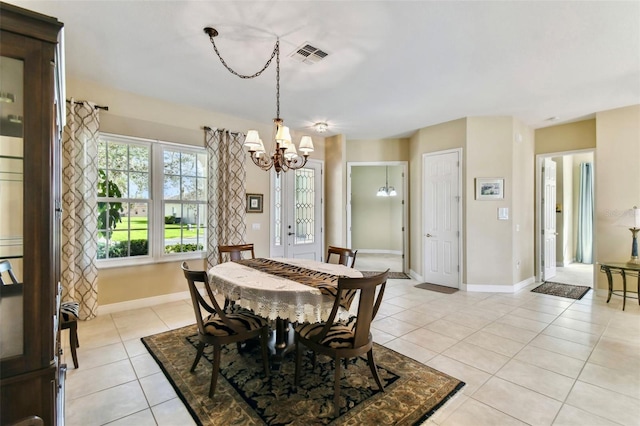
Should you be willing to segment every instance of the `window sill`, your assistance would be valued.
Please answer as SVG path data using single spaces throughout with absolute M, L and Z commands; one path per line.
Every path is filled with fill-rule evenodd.
M 99 270 L 101 269 L 122 268 L 134 266 L 146 265 L 163 263 L 187 261 L 197 259 L 202 259 L 206 258 L 206 253 L 202 252 L 194 252 L 196 253 L 175 254 L 163 256 L 162 258 L 153 258 L 149 256 L 139 256 L 122 259 L 96 260 L 96 265 Z

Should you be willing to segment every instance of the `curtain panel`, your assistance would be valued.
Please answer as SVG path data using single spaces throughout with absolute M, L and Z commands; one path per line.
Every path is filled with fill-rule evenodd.
M 207 238 L 208 268 L 218 264 L 218 245 L 227 245 L 244 244 L 246 236 L 246 170 L 245 161 L 246 155 L 243 149 L 244 134 L 238 133 L 233 133 L 226 130 L 205 128 L 205 145 L 208 155 L 208 171 Z
M 94 318 L 97 314 L 98 299 L 96 256 L 97 250 L 97 203 L 96 199 L 97 177 L 97 152 L 99 132 L 99 114 L 93 103 L 84 101 L 78 103 L 72 99 L 67 104 L 67 123 L 64 129 L 62 145 L 63 156 L 62 161 L 62 200 L 63 204 L 62 223 L 62 248 L 61 259 L 62 301 L 74 300 L 79 303 L 79 317 L 83 320 Z
M 591 162 L 580 163 L 580 179 L 579 194 L 578 215 L 576 261 L 585 264 L 593 264 L 593 204 L 594 200 L 593 177 L 593 166 Z

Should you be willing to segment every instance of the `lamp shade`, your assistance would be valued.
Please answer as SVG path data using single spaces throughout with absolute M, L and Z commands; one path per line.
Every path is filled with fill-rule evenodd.
M 244 143 L 244 147 L 248 148 L 249 151 L 256 151 L 260 144 L 260 140 L 258 131 L 254 130 L 249 130 L 246 135 Z
M 288 160 L 291 160 L 297 156 L 297 151 L 295 145 L 292 143 L 290 143 L 284 153 L 284 157 Z
M 635 206 L 634 207 L 626 211 L 616 220 L 615 225 L 624 227 L 629 228 L 640 228 L 640 209 Z
M 300 141 L 299 148 L 303 155 L 308 155 L 309 153 L 314 151 L 313 141 L 312 140 L 310 136 L 303 136 Z
M 290 132 L 288 127 L 283 125 L 279 125 L 277 128 L 275 139 L 279 143 L 281 148 L 288 148 L 288 147 L 291 143 L 291 137 Z

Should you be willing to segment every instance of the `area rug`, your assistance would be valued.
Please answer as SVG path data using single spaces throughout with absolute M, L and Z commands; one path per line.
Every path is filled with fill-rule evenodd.
M 573 299 L 580 300 L 591 288 L 587 286 L 581 286 L 561 283 L 549 282 L 544 282 L 543 284 L 531 290 L 533 292 L 556 296 Z
M 439 285 L 428 283 L 421 283 L 414 286 L 417 288 L 429 290 L 441 293 L 450 294 L 457 292 L 458 290 L 459 289 L 455 288 Z
M 293 354 L 288 355 L 279 370 L 272 370 L 269 378 L 265 378 L 258 345 L 251 345 L 239 355 L 235 345 L 226 345 L 221 356 L 221 368 L 214 399 L 207 398 L 211 375 L 211 363 L 206 360 L 212 358 L 209 347 L 194 373 L 188 372 L 197 352 L 193 344 L 197 327 L 194 325 L 146 337 L 141 339 L 199 425 L 396 425 L 419 425 L 464 386 L 463 382 L 377 344 L 373 351 L 386 392 L 379 392 L 365 358 L 357 358 L 344 369 L 341 384 L 340 416 L 333 415 L 333 367 L 331 359 L 318 356 L 316 369 L 312 371 L 311 356 L 307 353 L 304 357 L 300 388 L 294 385 L 295 362 Z
M 410 277 L 406 274 L 402 272 L 389 272 L 388 277 L 390 279 L 410 279 Z M 364 277 L 368 277 L 380 274 L 380 273 L 384 271 L 360 271 L 363 275 Z

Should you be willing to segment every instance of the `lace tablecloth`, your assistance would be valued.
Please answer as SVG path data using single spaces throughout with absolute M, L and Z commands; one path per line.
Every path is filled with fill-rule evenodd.
M 273 275 L 233 262 L 227 262 L 212 267 L 208 272 L 213 289 L 241 306 L 252 310 L 262 317 L 274 320 L 278 318 L 296 322 L 317 322 L 326 321 L 333 307 L 334 299 L 324 294 L 317 288 Z M 338 276 L 363 277 L 358 270 L 341 265 L 323 263 L 306 259 L 289 259 L 276 258 L 272 260 Z M 342 316 L 348 315 L 348 312 L 341 312 Z

